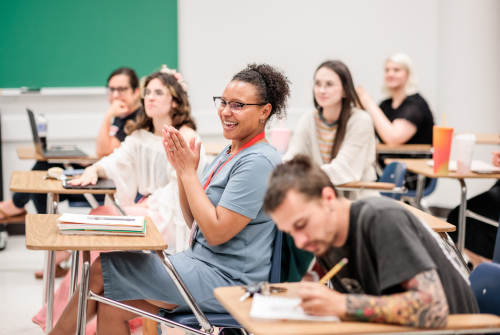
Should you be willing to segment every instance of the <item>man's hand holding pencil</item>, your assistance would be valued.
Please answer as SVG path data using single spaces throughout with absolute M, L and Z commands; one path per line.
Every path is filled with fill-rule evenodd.
M 346 296 L 328 288 L 325 284 L 334 276 L 338 273 L 343 266 L 347 263 L 347 259 L 344 258 L 334 267 L 317 283 L 302 281 L 299 285 L 298 294 L 302 301 L 299 306 L 303 308 L 304 312 L 311 315 L 326 316 L 334 316 L 345 317 L 346 311 Z

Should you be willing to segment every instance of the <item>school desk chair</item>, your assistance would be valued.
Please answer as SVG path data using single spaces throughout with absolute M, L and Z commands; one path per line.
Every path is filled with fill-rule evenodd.
M 203 313 L 178 274 L 165 251 L 155 251 L 161 262 L 169 275 L 176 285 L 186 302 L 193 312 L 192 314 L 182 313 L 178 313 L 168 314 L 166 319 L 158 316 L 127 305 L 107 298 L 96 295 L 90 291 L 91 299 L 133 312 L 142 316 L 164 324 L 170 327 L 174 325 L 178 328 L 182 329 L 187 333 L 204 335 L 213 333 L 213 327 L 228 328 L 235 328 L 240 329 L 243 334 L 248 334 L 235 319 L 229 314 L 217 314 L 213 313 L 207 314 Z M 283 233 L 278 230 L 276 234 L 273 249 L 271 263 L 271 269 L 269 279 L 270 283 L 280 283 L 281 258 L 282 240 Z
M 421 208 L 426 212 L 432 215 L 434 215 L 430 210 L 424 198 L 429 196 L 430 195 L 435 191 L 437 184 L 437 178 L 430 178 L 429 180 L 429 184 L 424 188 L 421 203 Z M 416 195 L 417 191 L 415 190 L 409 190 L 404 196 L 405 200 L 408 200 L 410 204 L 414 205 L 413 206 L 418 208 L 417 204 L 416 203 Z
M 382 175 L 378 181 L 378 182 L 382 182 L 395 184 L 395 188 L 402 188 L 404 184 L 404 180 L 406 172 L 406 164 L 399 162 L 393 162 L 388 165 L 385 168 Z M 380 195 L 387 197 L 397 200 L 397 201 L 401 200 L 402 193 L 385 193 L 381 192 Z
M 483 263 L 476 267 L 470 276 L 471 287 L 476 297 L 479 307 L 480 313 L 493 314 L 500 316 L 500 238 L 500 229 L 498 229 L 495 244 L 493 259 L 491 263 Z

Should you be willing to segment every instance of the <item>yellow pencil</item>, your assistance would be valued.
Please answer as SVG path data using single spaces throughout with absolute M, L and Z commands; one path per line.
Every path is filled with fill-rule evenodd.
M 348 263 L 348 259 L 347 258 L 343 258 L 340 262 L 335 265 L 327 274 L 320 279 L 319 284 L 323 285 L 325 284 L 334 276 Z M 294 307 L 296 308 L 300 306 L 302 302 L 301 302 Z
M 335 265 L 324 277 L 320 279 L 319 284 L 325 285 L 323 284 L 325 284 L 342 269 L 342 267 L 348 263 L 348 259 L 347 258 L 343 258 L 340 262 Z

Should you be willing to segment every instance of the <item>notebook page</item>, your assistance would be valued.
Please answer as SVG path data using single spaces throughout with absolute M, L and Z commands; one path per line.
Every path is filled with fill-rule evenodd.
M 266 296 L 259 294 L 254 294 L 250 313 L 250 317 L 255 320 L 289 320 L 312 321 L 319 321 L 340 322 L 339 318 L 335 316 L 312 316 L 305 313 L 301 307 L 295 307 L 301 302 L 301 298 L 289 298 L 273 296 Z

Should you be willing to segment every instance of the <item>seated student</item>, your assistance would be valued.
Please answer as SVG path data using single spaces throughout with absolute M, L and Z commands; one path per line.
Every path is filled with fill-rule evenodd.
M 308 156 L 325 171 L 334 185 L 339 185 L 351 182 L 364 181 L 376 181 L 377 177 L 374 167 L 376 155 L 375 138 L 373 124 L 368 114 L 364 111 L 355 107 L 355 105 L 362 106 L 354 87 L 353 81 L 349 70 L 345 64 L 339 61 L 326 61 L 317 68 L 314 78 L 313 98 L 315 110 L 307 112 L 299 121 L 292 138 L 287 152 L 283 157 L 283 161 L 288 161 L 298 154 L 304 154 Z M 299 250 L 295 247 L 290 236 L 285 235 L 283 241 L 283 254 L 287 256 L 282 265 L 282 281 L 298 281 L 305 273 L 314 257 L 312 253 Z M 378 195 L 378 193 L 370 190 L 343 192 L 344 196 L 354 200 L 358 198 Z
M 275 169 L 271 176 L 264 202 L 265 209 L 271 216 L 279 229 L 291 235 L 299 248 L 314 252 L 323 268 L 327 271 L 345 257 L 349 262 L 331 281 L 335 291 L 317 283 L 301 282 L 298 293 L 302 300 L 301 307 L 308 313 L 314 315 L 335 315 L 345 319 L 396 324 L 415 327 L 440 328 L 446 326 L 448 314 L 477 313 L 478 309 L 475 297 L 469 285 L 468 276 L 455 255 L 450 253 L 439 236 L 423 223 L 395 201 L 382 197 L 365 198 L 354 202 L 339 196 L 326 173 L 306 156 L 301 155 Z
M 106 113 L 96 143 L 96 152 L 101 156 L 109 155 L 124 139 L 126 135 L 123 128 L 127 120 L 134 120 L 140 106 L 139 80 L 134 70 L 127 68 L 121 68 L 116 70 L 109 76 L 108 81 L 109 97 L 110 107 Z M 12 198 L 13 199 L 0 202 L 0 218 L 16 216 L 25 213 L 24 207 L 30 200 L 30 193 L 15 193 Z M 59 167 L 63 168 L 62 164 L 50 164 L 45 161 L 40 161 L 35 164 L 32 170 L 46 170 L 52 167 Z M 44 214 L 46 209 L 46 196 L 41 195 L 45 200 L 43 203 L 34 202 L 38 212 Z M 80 195 L 71 195 L 72 199 L 84 201 L 84 197 Z M 67 195 L 60 195 L 60 201 L 66 200 Z M 110 121 L 111 117 L 115 117 L 113 124 L 110 129 Z M 79 169 L 84 167 L 75 164 L 73 167 Z
M 483 262 L 491 260 L 493 256 L 497 232 L 498 228 L 473 218 L 466 217 L 465 251 L 468 255 L 471 262 L 474 267 Z M 500 179 L 493 186 L 490 190 L 472 198 L 467 201 L 467 209 L 475 213 L 488 218 L 499 223 L 500 215 Z M 449 213 L 447 221 L 456 226 L 457 230 L 448 234 L 457 243 L 459 226 L 458 222 L 460 206 L 458 206 Z M 492 152 L 492 164 L 500 168 L 500 150 Z
M 106 114 L 96 141 L 96 152 L 101 156 L 109 155 L 125 138 L 124 126 L 128 120 L 134 120 L 140 108 L 140 100 L 139 81 L 135 71 L 129 68 L 119 68 L 111 73 L 107 82 L 110 106 Z M 31 198 L 33 201 L 38 213 L 42 214 L 46 213 L 46 194 L 14 193 L 11 199 L 0 202 L 0 219 L 8 217 L 23 216 L 27 213 L 24 208 Z M 57 167 L 64 168 L 63 164 L 55 164 L 44 161 L 37 161 L 32 170 L 45 171 L 52 167 Z M 61 194 L 58 200 L 87 201 L 83 195 L 67 195 Z M 64 276 L 69 271 L 58 266 L 56 269 L 56 277 Z M 69 254 L 59 254 L 56 263 L 59 264 L 68 258 Z M 104 201 L 104 195 L 96 195 L 95 198 L 99 201 Z M 43 274 L 42 270 L 36 273 L 36 278 L 41 279 Z M 72 164 L 74 169 L 83 169 L 83 166 L 76 164 Z M 114 116 L 114 121 L 110 128 L 110 120 Z M 4 226 L 0 224 L 0 232 Z M 64 255 L 66 258 L 59 258 Z
M 362 106 L 355 90 L 350 72 L 346 65 L 339 61 L 326 61 L 319 66 L 315 73 L 313 90 L 315 110 L 308 112 L 301 118 L 296 127 L 287 152 L 283 157 L 283 161 L 288 161 L 298 154 L 306 154 L 325 171 L 334 185 L 339 185 L 351 182 L 376 180 L 376 173 L 373 165 L 376 156 L 375 139 L 372 121 L 366 112 L 355 107 L 356 104 Z M 354 192 L 346 192 L 350 198 L 364 197 L 377 194 L 373 191 L 366 190 Z
M 427 103 L 417 90 L 415 74 L 411 60 L 406 54 L 399 53 L 390 57 L 385 64 L 385 81 L 383 92 L 388 98 L 378 106 L 361 86 L 356 89 L 363 105 L 372 118 L 378 136 L 382 143 L 389 144 L 433 144 L 433 115 Z M 379 163 L 383 168 L 385 158 L 426 158 L 426 154 L 411 155 L 383 154 L 379 156 Z M 416 189 L 417 176 L 408 172 L 406 180 L 406 187 L 412 190 Z
M 199 136 L 195 133 L 196 126 L 190 112 L 190 106 L 187 95 L 173 73 L 156 72 L 147 77 L 144 82 L 143 99 L 144 108 L 140 110 L 136 122 L 130 120 L 124 129 L 130 134 L 113 153 L 88 167 L 80 178 L 70 181 L 75 185 L 95 184 L 99 178 L 112 178 L 117 186 L 116 197 L 124 207 L 125 212 L 130 215 L 150 216 L 169 247 L 167 252 L 174 253 L 185 250 L 188 246 L 190 231 L 184 220 L 179 202 L 179 191 L 175 169 L 167 160 L 162 143 L 162 130 L 165 125 L 173 127 L 188 140 L 195 139 L 199 142 Z M 69 273 L 56 293 L 54 315 L 57 320 L 68 300 L 70 278 Z M 89 213 L 98 215 L 119 215 L 114 206 L 101 206 Z M 200 177 L 206 164 L 205 154 L 202 148 L 198 165 L 194 172 Z M 42 309 L 32 321 L 45 326 L 45 309 Z M 137 193 L 149 196 L 138 203 L 134 203 Z M 93 260 L 100 254 L 98 250 L 91 253 Z
M 201 183 L 196 173 L 200 155 L 200 143 L 195 144 L 194 138 L 187 142 L 179 131 L 169 127 L 164 128 L 164 146 L 169 161 L 177 173 L 181 207 L 188 226 L 192 228 L 192 243 L 189 249 L 170 257 L 171 262 L 203 311 L 211 313 L 226 313 L 224 309 L 213 296 L 213 289 L 221 286 L 242 285 L 252 281 L 260 281 L 269 279 L 272 250 L 276 230 L 274 222 L 262 210 L 268 176 L 281 161 L 277 152 L 265 139 L 265 125 L 271 116 L 284 117 L 286 102 L 290 92 L 287 80 L 284 75 L 269 65 L 250 64 L 247 68 L 236 74 L 223 92 L 222 96 L 214 98 L 225 137 L 233 143 L 217 156 L 205 171 Z M 183 311 L 191 311 L 156 256 L 152 254 L 128 252 L 101 253 L 91 267 L 89 289 L 96 293 L 155 314 Z M 97 313 L 98 325 L 98 334 L 121 334 L 129 331 L 126 321 L 139 317 L 133 313 L 89 300 L 87 319 L 91 320 Z M 50 335 L 75 333 L 78 298 L 75 293 Z

